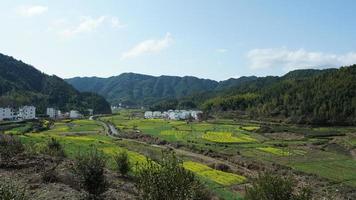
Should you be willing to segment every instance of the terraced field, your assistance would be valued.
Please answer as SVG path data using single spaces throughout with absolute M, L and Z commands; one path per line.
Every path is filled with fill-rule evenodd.
M 241 143 L 256 142 L 257 140 L 246 134 L 243 134 L 233 135 L 233 133 L 229 132 L 206 132 L 202 137 L 203 139 L 214 142 L 221 143 Z
M 229 173 L 213 169 L 205 165 L 196 162 L 188 161 L 183 163 L 184 168 L 185 168 L 193 172 L 202 177 L 208 178 L 213 181 L 220 184 L 225 186 L 229 186 L 234 184 L 238 184 L 242 183 L 246 181 L 246 177 L 241 176 L 236 174 Z
M 190 148 L 197 149 L 201 151 L 211 151 L 220 153 L 226 155 L 235 156 L 236 152 L 246 158 L 262 162 L 275 163 L 291 167 L 296 170 L 312 174 L 335 181 L 341 182 L 352 186 L 356 186 L 356 160 L 343 152 L 329 150 L 325 150 L 324 146 L 332 141 L 344 147 L 350 148 L 354 148 L 356 127 L 309 127 L 293 125 L 282 125 L 277 123 L 271 124 L 271 131 L 276 135 L 272 136 L 256 133 L 261 127 L 258 123 L 242 122 L 230 120 L 218 120 L 206 122 L 200 122 L 170 121 L 158 119 L 144 119 L 138 116 L 134 117 L 124 111 L 112 116 L 101 119 L 115 124 L 119 128 L 121 133 L 127 134 L 138 131 L 143 134 L 151 135 L 170 142 L 182 144 Z
M 66 153 L 70 158 L 75 156 L 79 152 L 84 152 L 88 150 L 93 146 L 97 147 L 100 150 L 107 156 L 108 164 L 108 168 L 114 169 L 115 164 L 113 158 L 114 155 L 121 151 L 127 151 L 128 153 L 131 164 L 136 165 L 141 165 L 147 163 L 147 157 L 141 153 L 124 148 L 126 141 L 117 141 L 114 139 L 105 135 L 104 127 L 98 122 L 91 120 L 75 120 L 73 121 L 63 121 L 57 122 L 52 126 L 50 130 L 37 133 L 28 133 L 19 136 L 25 145 L 33 144 L 32 145 L 35 151 L 40 151 L 51 138 L 56 138 L 64 147 Z M 228 197 L 228 199 L 238 199 L 240 195 L 239 195 L 225 187 L 236 184 L 240 184 L 247 178 L 231 173 L 224 172 L 210 168 L 203 164 L 194 161 L 194 166 L 205 167 L 210 170 L 200 171 L 194 171 L 195 168 L 191 168 L 193 162 L 189 160 L 184 160 L 184 166 L 198 175 L 202 180 L 206 184 L 221 197 Z M 169 131 L 162 131 L 160 134 L 170 137 L 181 137 L 187 133 L 184 131 L 176 131 L 173 130 Z M 160 154 L 160 150 L 155 151 L 155 155 Z M 141 144 L 135 143 L 137 149 Z M 142 145 L 142 149 L 149 148 Z

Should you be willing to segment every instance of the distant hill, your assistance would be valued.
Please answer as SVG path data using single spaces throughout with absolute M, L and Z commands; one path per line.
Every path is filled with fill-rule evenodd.
M 247 90 L 252 90 L 254 86 L 256 90 L 278 80 L 299 78 L 303 79 L 312 76 L 325 72 L 325 70 L 317 70 L 309 69 L 307 70 L 297 70 L 290 72 L 281 78 L 271 76 L 267 77 L 245 76 L 238 78 L 231 78 L 227 80 L 218 82 L 213 80 L 196 78 L 191 76 L 180 77 L 174 76 L 153 76 L 131 73 L 124 73 L 120 75 L 107 78 L 89 77 L 78 77 L 67 79 L 65 80 L 72 85 L 78 90 L 82 92 L 95 92 L 103 96 L 112 104 L 117 104 L 121 103 L 125 105 L 145 106 L 149 106 L 165 100 L 179 99 L 198 94 L 200 95 L 205 93 L 206 96 L 208 93 L 213 96 L 227 90 L 233 91 L 236 88 L 244 88 Z
M 76 109 L 83 112 L 90 108 L 93 108 L 95 113 L 111 113 L 110 106 L 104 98 L 94 93 L 82 93 L 78 91 L 62 79 L 56 76 L 50 76 L 43 73 L 31 66 L 13 58 L 2 54 L 0 54 L 0 106 L 10 106 L 31 105 L 35 105 L 39 113 L 45 113 L 45 109 L 50 106 L 58 108 L 64 111 L 68 111 L 71 109 Z
M 213 90 L 218 86 L 218 82 L 211 80 L 187 76 L 186 77 L 166 76 L 160 76 L 158 77 L 132 73 L 124 73 L 120 75 L 108 78 L 86 77 L 82 78 L 78 77 L 65 80 L 80 91 L 92 92 L 96 92 L 99 94 L 104 96 L 110 103 L 115 104 L 122 103 L 126 105 L 149 105 L 163 99 L 180 98 L 204 91 L 209 91 Z

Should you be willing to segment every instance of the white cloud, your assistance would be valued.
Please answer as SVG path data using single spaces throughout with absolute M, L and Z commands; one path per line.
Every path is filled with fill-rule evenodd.
M 136 45 L 132 48 L 126 52 L 123 53 L 121 57 L 123 59 L 131 58 L 139 56 L 143 54 L 149 53 L 153 53 L 161 51 L 166 48 L 170 46 L 173 42 L 174 40 L 171 35 L 170 33 L 166 33 L 165 37 L 160 39 L 154 40 L 155 39 L 146 40 Z
M 229 50 L 228 49 L 220 48 L 221 49 L 217 49 L 215 50 L 219 53 L 225 53 Z
M 87 17 L 81 17 L 80 22 L 77 26 L 67 29 L 64 30 L 60 32 L 61 34 L 62 35 L 66 37 L 70 37 L 81 33 L 90 32 L 94 30 L 100 26 L 104 21 L 107 17 L 105 16 L 101 16 L 97 18 L 93 18 L 89 16 L 85 16 Z
M 39 5 L 33 5 L 31 6 L 22 6 L 17 9 L 18 14 L 19 14 L 26 17 L 30 17 L 43 14 L 48 11 L 48 7 Z
M 286 48 L 273 48 L 269 49 L 255 49 L 251 50 L 247 53 L 247 57 L 250 63 L 250 68 L 253 69 L 281 68 L 285 71 L 296 69 L 305 68 L 312 68 L 319 67 L 317 68 L 330 67 L 336 67 L 354 64 L 356 63 L 356 52 L 351 52 L 344 54 L 334 54 L 319 52 L 313 52 L 307 51 L 303 49 L 294 50 L 290 50 Z
M 60 24 L 59 24 L 55 21 L 53 22 L 51 27 L 49 28 L 51 29 L 55 29 L 60 25 L 61 28 L 57 28 L 58 29 L 60 29 L 59 34 L 64 37 L 68 38 L 69 37 L 73 37 L 73 36 L 94 31 L 100 27 L 101 26 L 105 25 L 110 26 L 113 28 L 122 28 L 126 26 L 116 17 L 110 17 L 104 15 L 96 18 L 89 16 L 84 16 L 80 17 L 80 23 L 69 28 L 68 27 L 68 23 L 67 26 L 62 20 Z M 56 20 L 59 21 L 61 20 Z

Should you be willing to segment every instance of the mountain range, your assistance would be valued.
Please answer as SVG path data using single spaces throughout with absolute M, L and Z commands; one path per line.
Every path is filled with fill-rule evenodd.
M 166 99 L 177 99 L 203 92 L 221 90 L 233 87 L 242 83 L 258 79 L 254 76 L 248 77 L 243 77 L 236 79 L 231 78 L 225 81 L 220 82 L 208 79 L 201 79 L 196 77 L 188 76 L 181 77 L 175 76 L 154 76 L 132 73 L 124 73 L 120 75 L 107 78 L 89 77 L 78 77 L 67 79 L 65 80 L 81 92 L 96 92 L 104 97 L 112 104 L 117 104 L 121 103 L 125 105 L 151 105 L 159 101 Z
M 132 106 L 147 106 L 154 110 L 181 109 L 198 108 L 210 112 L 235 112 L 254 118 L 274 118 L 282 120 L 287 120 L 294 123 L 327 124 L 356 124 L 356 65 L 334 69 L 325 69 L 321 70 L 315 69 L 294 70 L 282 76 L 272 76 L 260 77 L 252 76 L 226 80 L 220 82 L 188 76 L 184 77 L 170 76 L 152 76 L 130 73 L 126 73 L 108 78 L 89 77 L 65 79 L 81 92 L 96 92 L 103 96 L 112 104 L 121 104 Z
M 253 119 L 264 118 L 271 118 L 295 123 L 314 124 L 329 124 L 356 125 L 356 65 L 341 67 L 337 69 L 326 69 L 322 70 L 310 69 L 292 71 L 282 76 L 274 76 L 258 77 L 254 76 L 234 78 L 223 81 L 217 81 L 189 76 L 182 77 L 172 76 L 153 76 L 131 73 L 126 73 L 108 78 L 88 77 L 82 78 L 78 77 L 64 80 L 54 75 L 50 76 L 21 61 L 0 53 L 0 106 L 8 106 L 35 105 L 39 113 L 44 113 L 47 107 L 54 107 L 66 111 L 73 109 L 83 112 L 92 107 L 95 113 L 99 114 L 111 112 L 109 101 L 113 105 L 121 104 L 129 106 L 144 106 L 156 110 L 179 109 L 202 109 L 207 113 L 217 113 L 245 116 Z
M 275 76 L 262 77 L 250 76 L 245 76 L 238 78 L 232 78 L 222 81 L 218 81 L 207 79 L 203 79 L 191 76 L 177 77 L 179 76 L 153 76 L 134 73 L 125 73 L 107 78 L 91 77 L 76 77 L 64 80 L 72 85 L 78 90 L 82 92 L 95 92 L 103 96 L 113 105 L 121 103 L 122 104 L 132 106 L 148 106 L 163 100 L 180 99 L 190 96 L 209 92 L 215 95 L 227 90 L 232 90 L 237 87 L 242 86 L 249 87 L 249 83 L 253 83 L 257 82 L 257 86 L 260 87 L 266 86 L 279 80 L 283 80 L 297 78 L 306 78 L 320 74 L 335 69 L 322 70 L 308 69 L 306 70 L 298 70 L 292 71 L 281 77 Z

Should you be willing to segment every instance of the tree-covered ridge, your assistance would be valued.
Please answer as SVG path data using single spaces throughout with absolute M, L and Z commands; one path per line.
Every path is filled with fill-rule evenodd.
M 141 106 L 139 105 L 149 106 L 158 102 L 169 99 L 178 99 L 202 93 L 213 91 L 218 91 L 233 87 L 242 84 L 252 81 L 258 78 L 254 76 L 248 77 L 243 77 L 236 79 L 232 78 L 225 81 L 218 82 L 213 80 L 196 78 L 191 76 L 180 77 L 174 76 L 158 76 L 160 77 L 131 73 L 124 73 L 120 75 L 107 78 L 89 77 L 77 77 L 65 80 L 80 91 L 98 92 L 99 94 L 104 96 L 110 103 L 115 104 L 122 103 L 126 105 L 130 105 Z
M 254 118 L 263 116 L 266 117 L 276 117 L 289 120 L 293 122 L 302 123 L 325 124 L 356 124 L 356 65 L 346 67 L 342 67 L 337 70 L 333 69 L 323 70 L 316 73 L 313 71 L 298 71 L 293 74 L 289 73 L 282 77 L 272 77 L 260 78 L 245 85 L 241 85 L 222 94 L 205 101 L 197 102 L 202 107 L 207 110 L 224 111 L 242 111 Z
M 110 106 L 103 97 L 100 96 L 93 93 L 80 93 L 62 79 L 54 75 L 53 76 L 49 76 L 39 71 L 33 67 L 6 55 L 0 54 L 0 106 L 10 106 L 31 105 L 35 105 L 40 113 L 44 113 L 47 106 L 48 107 L 55 107 L 60 109 L 63 111 L 68 111 L 72 109 L 76 109 L 83 112 L 90 108 L 94 108 L 94 113 L 111 113 Z

